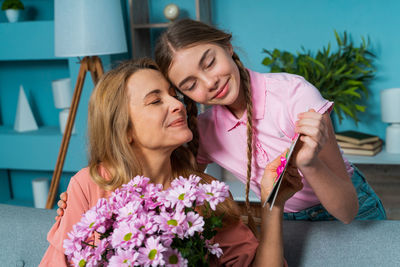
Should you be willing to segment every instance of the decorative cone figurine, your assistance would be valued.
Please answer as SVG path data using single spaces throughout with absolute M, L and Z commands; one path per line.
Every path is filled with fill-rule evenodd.
M 38 130 L 38 127 L 25 93 L 22 84 L 20 87 L 19 97 L 17 107 L 16 115 L 14 125 L 14 130 L 18 132 L 21 132 Z

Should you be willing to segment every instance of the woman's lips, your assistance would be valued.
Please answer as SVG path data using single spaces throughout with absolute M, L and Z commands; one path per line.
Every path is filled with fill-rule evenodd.
M 186 125 L 186 121 L 182 118 L 175 120 L 167 126 L 170 127 L 174 127 Z

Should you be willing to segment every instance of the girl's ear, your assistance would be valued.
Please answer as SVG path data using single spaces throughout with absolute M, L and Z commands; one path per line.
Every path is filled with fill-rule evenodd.
M 230 42 L 227 48 L 230 55 L 233 56 L 234 51 L 233 50 L 232 44 Z

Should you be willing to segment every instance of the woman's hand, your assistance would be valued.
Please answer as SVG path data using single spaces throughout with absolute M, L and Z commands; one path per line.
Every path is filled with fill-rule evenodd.
M 302 178 L 299 173 L 297 167 L 291 164 L 286 168 L 286 172 L 279 191 L 275 201 L 275 205 L 282 205 L 297 192 L 301 190 L 303 186 L 302 182 Z M 273 188 L 273 184 L 278 175 L 277 174 L 277 169 L 281 164 L 281 157 L 285 157 L 285 156 L 288 151 L 287 149 L 285 152 L 280 155 L 266 166 L 263 177 L 261 181 L 261 203 L 264 203 L 267 197 Z
M 67 201 L 68 195 L 67 197 L 67 192 L 64 192 L 60 194 L 60 199 L 57 203 L 57 204 L 59 208 L 57 210 L 57 217 L 56 215 L 55 220 L 63 216 L 64 212 L 64 210 L 67 206 Z
M 314 164 L 317 161 L 318 155 L 322 148 L 326 143 L 329 137 L 328 128 L 323 118 L 323 114 L 318 113 L 314 109 L 310 109 L 308 112 L 300 113 L 298 116 L 299 120 L 296 122 L 295 131 L 300 134 L 301 134 L 300 139 L 301 143 L 299 144 L 300 146 L 296 154 L 296 165 L 300 168 L 310 166 Z

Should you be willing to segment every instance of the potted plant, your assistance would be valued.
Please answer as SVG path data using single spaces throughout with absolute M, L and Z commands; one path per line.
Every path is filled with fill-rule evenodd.
M 4 0 L 3 4 L 2 5 L 2 10 L 6 12 L 6 16 L 9 22 L 16 22 L 19 20 L 20 10 L 23 10 L 24 8 L 24 7 L 23 3 L 19 0 Z
M 373 53 L 368 50 L 369 43 L 363 38 L 360 46 L 356 47 L 344 31 L 342 39 L 335 30 L 335 35 L 338 48 L 336 52 L 331 52 L 331 48 L 330 43 L 314 54 L 302 48 L 302 52 L 297 52 L 296 55 L 286 51 L 281 51 L 277 49 L 271 50 L 263 50 L 267 55 L 263 60 L 262 64 L 270 67 L 270 72 L 286 72 L 301 75 L 318 89 L 323 97 L 335 103 L 333 111 L 337 114 L 340 124 L 344 115 L 354 120 L 356 124 L 359 120 L 357 114 L 360 112 L 365 112 L 366 106 L 361 104 L 368 96 L 368 85 L 374 76 L 375 70 L 372 62 L 375 57 Z

